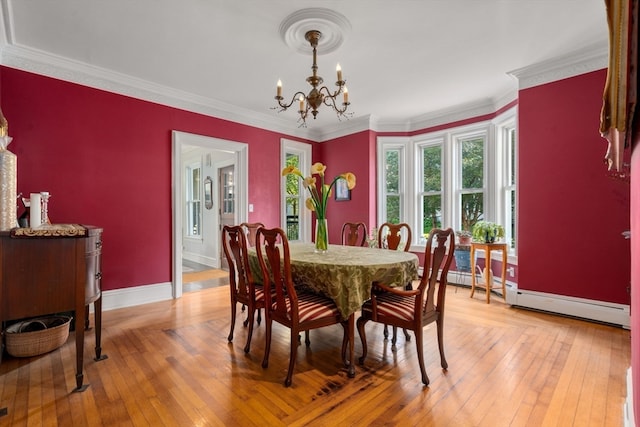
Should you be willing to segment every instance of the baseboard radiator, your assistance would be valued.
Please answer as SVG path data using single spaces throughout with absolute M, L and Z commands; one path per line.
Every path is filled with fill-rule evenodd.
M 540 292 L 528 290 L 519 289 L 511 283 L 507 283 L 506 290 L 506 302 L 511 305 L 519 307 L 527 308 L 571 316 L 604 323 L 619 325 L 626 329 L 630 329 L 630 306 L 626 305 L 587 299 Z

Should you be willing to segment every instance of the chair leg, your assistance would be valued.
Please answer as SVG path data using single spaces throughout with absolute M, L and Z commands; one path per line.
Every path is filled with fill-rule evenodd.
M 249 326 L 247 340 L 244 350 L 245 353 L 249 353 L 252 336 L 254 325 L 254 320 L 255 312 L 256 310 L 249 307 L 248 312 L 248 319 L 247 319 L 249 323 L 248 326 Z
M 363 350 L 362 355 L 359 359 L 359 363 L 362 365 L 363 364 L 368 352 L 366 340 L 365 325 L 368 319 L 361 317 L 356 322 L 359 335 L 361 340 L 362 350 Z
M 310 345 L 310 334 L 309 330 L 306 330 L 305 333 L 305 343 L 308 348 Z
M 265 345 L 264 356 L 262 364 L 263 369 L 268 367 L 268 362 L 270 350 L 271 343 L 272 325 L 272 321 L 269 317 L 265 315 Z
M 388 330 L 388 325 L 386 324 L 384 324 L 384 328 L 383 333 L 384 339 L 385 341 L 388 340 L 389 333 Z
M 403 330 L 405 337 L 405 338 L 408 343 L 411 339 L 411 336 L 408 331 L 407 329 L 403 329 Z
M 258 312 L 257 321 L 258 325 L 262 324 L 261 323 L 261 309 L 258 309 L 257 312 Z
M 426 373 L 424 362 L 423 345 L 423 339 L 422 330 L 418 330 L 420 331 L 415 331 L 416 339 L 416 347 L 418 355 L 418 360 L 421 373 L 422 381 L 425 386 L 429 384 L 429 379 Z
M 284 384 L 288 388 L 292 382 L 293 371 L 295 366 L 295 362 L 297 355 L 297 350 L 298 344 L 294 338 L 298 335 L 298 332 L 292 329 L 290 339 L 290 357 L 288 370 L 286 378 Z
M 228 336 L 228 341 L 231 342 L 233 341 L 233 337 L 235 324 L 236 316 L 236 305 L 237 305 L 235 301 L 232 301 L 231 306 L 231 319 L 230 332 Z
M 443 332 L 443 325 L 442 320 L 438 320 L 436 321 L 437 329 L 437 336 L 440 355 L 441 361 L 441 366 L 444 370 L 448 369 L 448 364 L 445 357 L 444 353 Z
M 398 327 L 394 326 L 392 328 L 393 333 L 392 336 L 392 341 L 391 339 L 392 344 L 391 348 L 394 353 L 397 349 L 396 345 L 397 339 L 397 328 Z

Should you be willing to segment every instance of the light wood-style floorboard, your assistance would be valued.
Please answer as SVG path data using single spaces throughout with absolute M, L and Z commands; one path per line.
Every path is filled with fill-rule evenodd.
M 5 355 L 0 366 L 0 407 L 6 407 L 8 414 L 0 418 L 0 426 L 364 426 L 420 425 L 425 426 L 622 426 L 626 385 L 626 370 L 630 363 L 630 332 L 620 328 L 509 307 L 496 296 L 488 306 L 482 294 L 469 299 L 469 289 L 448 286 L 445 322 L 445 351 L 450 366 L 446 373 L 440 367 L 434 325 L 425 328 L 425 361 L 431 384 L 425 388 L 420 381 L 414 338 L 408 343 L 400 332 L 397 352 L 391 352 L 391 344 L 382 339 L 382 326 L 368 323 L 369 354 L 364 366 L 357 365 L 356 378 L 350 379 L 340 360 L 341 326 L 311 331 L 311 346 L 300 345 L 292 387 L 283 387 L 288 362 L 289 330 L 275 324 L 269 368 L 261 368 L 264 345 L 264 325 L 256 326 L 250 354 L 243 353 L 247 330 L 241 325 L 245 315 L 239 308 L 234 343 L 227 343 L 230 322 L 229 287 L 223 286 L 186 294 L 181 299 L 104 312 L 102 349 L 109 359 L 94 363 L 94 332 L 89 330 L 85 345 L 85 382 L 91 384 L 85 392 L 75 393 L 75 351 L 73 333 L 65 346 L 41 357 L 15 358 Z M 361 346 L 356 334 L 356 358 L 361 354 Z

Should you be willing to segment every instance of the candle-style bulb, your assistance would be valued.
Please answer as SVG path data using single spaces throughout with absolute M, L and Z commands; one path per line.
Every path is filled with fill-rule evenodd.
M 344 103 L 347 104 L 348 102 L 348 89 L 345 85 L 344 87 L 344 94 L 343 92 Z
M 342 70 L 340 64 L 338 63 L 336 67 L 337 77 L 337 79 L 339 82 L 342 81 Z
M 281 80 L 278 80 L 277 83 L 277 97 L 279 97 L 279 99 L 282 95 L 282 84 Z

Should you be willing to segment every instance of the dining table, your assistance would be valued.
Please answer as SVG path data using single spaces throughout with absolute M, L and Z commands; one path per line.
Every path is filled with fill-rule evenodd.
M 349 358 L 348 377 L 355 377 L 354 354 L 355 315 L 361 308 L 363 303 L 371 298 L 372 284 L 376 282 L 392 286 L 403 287 L 418 277 L 419 260 L 415 253 L 384 249 L 330 244 L 327 251 L 323 253 L 316 252 L 314 243 L 289 242 L 292 281 L 296 287 L 323 295 L 333 300 L 341 313 L 344 320 L 348 321 Z M 262 276 L 255 248 L 250 248 L 248 255 L 250 267 L 255 281 L 262 283 Z

